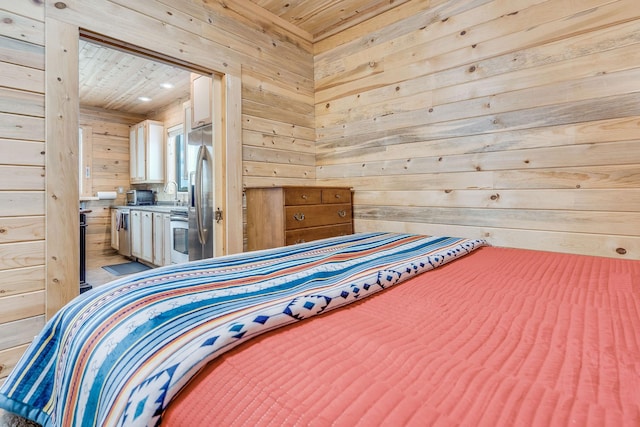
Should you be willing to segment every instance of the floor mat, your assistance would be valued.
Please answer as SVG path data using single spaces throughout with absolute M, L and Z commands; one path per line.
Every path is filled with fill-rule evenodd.
M 118 276 L 130 274 L 140 272 L 152 268 L 148 266 L 138 262 L 126 262 L 128 263 L 117 264 L 105 266 L 101 267 L 110 273 Z

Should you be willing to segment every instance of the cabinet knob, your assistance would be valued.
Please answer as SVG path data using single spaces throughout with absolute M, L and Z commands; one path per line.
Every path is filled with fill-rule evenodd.
M 340 210 L 337 212 L 340 217 L 343 218 L 346 216 L 346 211 L 344 210 Z
M 295 213 L 293 216 L 294 219 L 298 221 L 302 221 L 306 218 L 305 217 L 304 213 L 300 213 Z

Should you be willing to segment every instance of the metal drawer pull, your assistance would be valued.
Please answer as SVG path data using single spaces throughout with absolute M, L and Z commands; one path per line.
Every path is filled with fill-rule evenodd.
M 341 197 L 341 195 L 339 194 L 335 194 L 335 198 L 340 199 Z
M 306 218 L 305 217 L 304 213 L 297 213 L 293 215 L 294 219 L 298 221 L 302 221 Z
M 340 217 L 344 218 L 346 215 L 346 211 L 344 210 L 340 210 L 337 212 Z
M 295 243 L 297 244 L 304 243 L 305 243 L 305 240 L 303 239 L 298 239 L 298 241 L 297 239 Z
M 303 200 L 307 200 L 308 198 L 309 197 L 305 194 L 302 194 L 301 197 Z

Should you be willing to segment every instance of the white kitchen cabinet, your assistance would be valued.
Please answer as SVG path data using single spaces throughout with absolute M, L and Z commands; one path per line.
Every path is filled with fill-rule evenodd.
M 130 219 L 129 224 L 130 228 L 131 248 L 131 255 L 136 258 L 141 258 L 142 254 L 142 211 L 136 210 L 130 210 Z
M 141 211 L 141 250 L 139 258 L 143 260 L 148 262 L 153 263 L 153 213 L 149 211 Z
M 213 85 L 211 76 L 192 74 L 191 85 L 191 127 L 195 128 L 206 125 L 211 124 L 213 115 L 212 105 L 213 95 Z
M 164 124 L 158 121 L 146 120 L 130 127 L 130 182 L 135 184 L 144 183 L 163 183 L 165 166 L 164 161 Z
M 163 265 L 171 265 L 172 236 L 170 214 L 162 214 L 163 218 L 163 243 Z
M 131 251 L 132 256 L 142 261 L 159 266 L 167 265 L 171 263 L 171 240 L 170 217 L 169 213 L 132 209 L 130 215 Z
M 119 235 L 117 225 L 117 217 L 118 213 L 117 209 L 111 209 L 111 247 L 117 251 L 118 249 L 119 251 Z
M 160 266 L 165 265 L 164 254 L 165 239 L 164 236 L 164 221 L 162 213 L 154 212 L 153 215 L 153 264 Z
M 152 212 L 139 210 L 130 210 L 130 217 L 131 251 L 132 256 L 141 260 L 153 263 L 153 216 Z

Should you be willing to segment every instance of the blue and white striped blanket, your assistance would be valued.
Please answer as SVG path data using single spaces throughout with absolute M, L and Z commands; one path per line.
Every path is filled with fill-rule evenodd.
M 487 243 L 479 240 L 383 233 L 363 233 L 270 250 L 240 254 L 155 269 L 115 281 L 80 295 L 54 316 L 36 338 L 0 390 L 0 407 L 47 426 L 148 426 L 160 424 L 163 410 L 184 385 L 212 359 L 243 342 L 262 333 L 350 303 L 466 254 Z

